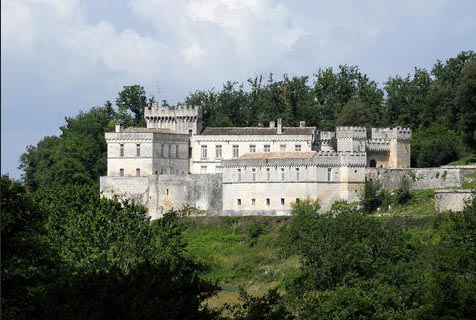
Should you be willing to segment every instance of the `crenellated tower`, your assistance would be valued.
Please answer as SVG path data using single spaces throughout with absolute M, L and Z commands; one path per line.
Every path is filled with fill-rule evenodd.
M 365 152 L 365 143 L 367 138 L 366 129 L 365 127 L 336 127 L 337 151 L 356 152 Z
M 410 168 L 410 157 L 411 149 L 410 145 L 411 137 L 411 128 L 406 128 L 397 127 L 389 129 L 389 146 L 390 150 L 389 159 L 389 166 L 393 168 Z
M 203 112 L 201 107 L 197 106 L 190 106 L 178 105 L 175 107 L 169 107 L 159 106 L 157 102 L 156 102 L 151 105 L 146 107 L 144 112 L 147 128 L 164 128 L 172 130 L 180 134 L 186 134 L 193 135 L 200 134 L 202 127 Z

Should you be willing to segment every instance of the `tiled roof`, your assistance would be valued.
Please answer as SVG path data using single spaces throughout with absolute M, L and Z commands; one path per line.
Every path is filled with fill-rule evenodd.
M 309 151 L 305 152 L 264 152 L 246 153 L 239 157 L 240 161 L 242 159 L 301 159 L 312 158 L 317 153 L 314 151 Z
M 175 133 L 175 131 L 165 128 L 153 128 L 133 127 L 128 127 L 122 132 L 137 133 Z
M 259 127 L 206 127 L 201 133 L 201 135 L 277 135 L 277 128 L 273 128 L 265 127 L 267 128 Z M 282 135 L 312 135 L 316 128 L 314 127 L 283 127 Z

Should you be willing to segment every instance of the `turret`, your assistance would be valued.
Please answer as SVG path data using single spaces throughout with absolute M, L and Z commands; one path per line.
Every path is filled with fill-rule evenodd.
M 358 152 L 365 152 L 365 141 L 367 136 L 365 127 L 337 127 L 336 130 L 337 147 L 337 151 Z
M 152 105 L 145 107 L 144 115 L 146 120 L 147 128 L 166 128 L 182 134 L 197 134 L 201 132 L 202 126 L 203 109 L 199 106 L 190 106 L 178 105 L 175 107 L 169 107 L 159 106 L 157 102 L 152 104 Z

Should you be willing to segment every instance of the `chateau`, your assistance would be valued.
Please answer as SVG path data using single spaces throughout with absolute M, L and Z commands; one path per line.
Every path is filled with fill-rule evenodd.
M 302 199 L 319 199 L 323 210 L 328 209 L 335 200 L 358 201 L 363 190 L 367 168 L 409 168 L 411 130 L 404 128 L 373 128 L 369 136 L 365 127 L 337 127 L 335 132 L 320 131 L 317 127 L 309 127 L 301 120 L 299 127 L 283 127 L 281 118 L 265 127 L 214 127 L 202 128 L 202 108 L 190 106 L 164 107 L 154 104 L 145 108 L 146 128 L 128 127 L 117 123 L 115 132 L 108 132 L 105 136 L 108 147 L 107 166 L 107 176 L 100 178 L 100 189 L 102 196 L 129 198 L 147 207 L 152 218 L 158 218 L 168 209 L 189 206 L 217 215 L 286 215 L 291 213 L 291 204 Z

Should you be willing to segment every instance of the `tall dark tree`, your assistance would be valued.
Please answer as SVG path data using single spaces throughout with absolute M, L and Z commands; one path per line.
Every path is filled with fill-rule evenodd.
M 144 113 L 144 109 L 147 105 L 147 100 L 146 93 L 143 87 L 137 84 L 130 86 L 124 86 L 123 90 L 119 94 L 118 98 L 116 100 L 116 104 L 118 108 L 118 120 L 122 120 L 126 125 L 139 126 L 145 125 Z
M 458 127 L 468 146 L 474 150 L 476 147 L 476 58 L 466 64 L 461 73 L 461 77 L 459 83 L 456 94 L 456 103 L 459 107 L 458 122 Z
M 6 176 L 2 176 L 0 182 L 1 200 L 0 198 L 1 215 L 1 318 L 6 319 L 30 319 L 37 318 L 39 309 L 54 268 L 54 261 L 52 252 L 46 240 L 46 231 L 44 225 L 46 215 L 33 200 L 30 194 L 28 194 L 23 186 L 11 180 Z
M 363 103 L 358 100 L 352 100 L 345 104 L 337 120 L 337 125 L 342 126 L 358 126 L 371 127 L 373 120 L 373 115 L 367 107 Z

